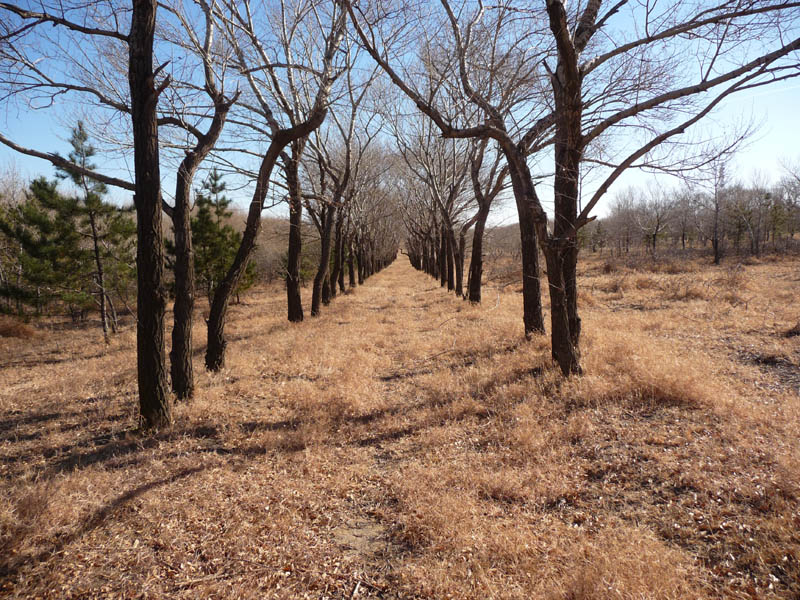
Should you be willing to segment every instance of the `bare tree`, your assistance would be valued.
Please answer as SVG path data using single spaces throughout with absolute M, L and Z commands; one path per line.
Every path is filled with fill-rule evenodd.
M 4 30 L 3 52 L 15 51 L 17 41 L 30 37 L 34 39 L 45 26 L 52 25 L 79 41 L 99 38 L 118 47 L 117 57 L 123 49 L 127 50 L 127 72 L 130 94 L 130 117 L 133 125 L 134 183 L 99 175 L 55 155 L 21 147 L 2 135 L 0 141 L 16 150 L 41 158 L 79 174 L 85 174 L 103 183 L 133 190 L 137 216 L 137 275 L 138 279 L 137 358 L 140 411 L 142 425 L 147 428 L 165 426 L 171 422 L 169 396 L 166 380 L 164 336 L 165 297 L 163 279 L 163 243 L 161 225 L 162 204 L 159 171 L 158 127 L 156 110 L 159 97 L 169 84 L 169 78 L 156 82 L 165 65 L 153 69 L 153 51 L 157 4 L 152 0 L 134 0 L 131 13 L 108 4 L 97 5 L 89 12 L 84 5 L 59 2 L 50 6 L 42 4 L 42 11 L 29 11 L 7 3 L 0 3 L 0 10 L 18 19 L 19 23 Z M 2 58 L 3 72 L 10 80 L 9 93 L 15 93 L 19 85 L 25 86 L 29 72 L 19 68 L 22 63 L 9 60 L 6 53 Z M 124 22 L 129 19 L 129 33 L 123 33 Z M 41 87 L 35 81 L 30 84 L 35 91 Z M 49 88 L 49 82 L 45 81 L 43 87 Z
M 800 46 L 800 38 L 785 40 L 784 31 L 792 31 L 800 4 L 783 0 L 699 3 L 632 3 L 622 0 L 609 5 L 600 0 L 577 3 L 568 9 L 565 0 L 545 0 L 542 7 L 506 2 L 496 5 L 464 3 L 458 6 L 441 0 L 458 66 L 461 99 L 480 110 L 480 118 L 467 121 L 462 115 L 447 112 L 448 104 L 421 93 L 410 78 L 408 52 L 391 47 L 399 27 L 390 8 L 382 5 L 380 15 L 349 5 L 362 42 L 400 89 L 437 124 L 444 137 L 490 137 L 496 139 L 505 154 L 519 214 L 523 251 L 523 281 L 536 278 L 532 257 L 525 259 L 534 230 L 547 262 L 550 299 L 553 356 L 564 374 L 579 372 L 580 321 L 577 311 L 577 230 L 591 220 L 594 207 L 624 171 L 638 166 L 675 168 L 667 153 L 657 152 L 703 119 L 729 95 L 798 75 L 791 56 Z M 627 145 L 616 147 L 615 156 L 606 158 L 608 173 L 578 212 L 581 164 L 590 145 L 624 128 L 634 134 Z M 555 167 L 552 230 L 535 186 L 528 159 L 547 147 Z M 540 95 L 509 111 L 504 102 L 516 82 L 502 76 L 514 69 L 528 68 L 531 85 Z M 523 132 L 516 125 L 521 111 L 538 115 Z M 621 11 L 635 26 L 613 29 L 610 24 Z M 543 329 L 529 319 L 529 310 L 524 316 L 526 333 Z M 697 68 L 686 68 L 686 53 L 697 57 Z M 490 60 L 473 60 L 477 54 Z M 501 44 L 509 51 L 496 52 Z M 493 36 L 480 34 L 489 29 Z
M 657 255 L 657 244 L 659 236 L 666 232 L 673 217 L 675 205 L 667 190 L 652 185 L 645 191 L 640 193 L 638 206 L 635 212 L 638 227 L 649 243 L 651 254 L 654 259 Z
M 235 2 L 229 0 L 217 14 L 236 57 L 236 67 L 247 83 L 248 93 L 241 104 L 250 114 L 249 126 L 258 130 L 268 146 L 262 156 L 241 244 L 230 269 L 218 287 L 212 301 L 208 325 L 208 342 L 205 360 L 208 370 L 219 370 L 224 364 L 226 344 L 224 330 L 228 305 L 252 254 L 261 224 L 261 216 L 274 167 L 279 158 L 283 160 L 291 203 L 293 194 L 301 203 L 297 173 L 300 156 L 307 136 L 322 124 L 328 112 L 329 94 L 337 74 L 335 59 L 345 32 L 347 13 L 337 3 L 312 0 L 298 0 L 295 4 L 282 0 L 275 12 L 272 5 L 252 2 Z M 291 216 L 298 237 L 300 223 L 296 213 L 292 211 Z M 291 155 L 285 154 L 286 147 L 291 147 Z M 322 45 L 317 44 L 322 35 Z
M 164 200 L 161 206 L 172 220 L 176 255 L 174 264 L 175 282 L 174 322 L 170 363 L 172 390 L 178 399 L 191 398 L 194 387 L 192 360 L 192 331 L 194 296 L 194 279 L 190 224 L 191 192 L 195 173 L 216 143 L 225 124 L 228 113 L 238 94 L 228 98 L 223 90 L 227 58 L 225 51 L 215 39 L 214 1 L 199 0 L 195 3 L 168 2 L 160 4 L 163 10 L 154 35 L 154 45 L 172 58 L 161 67 L 170 77 L 170 86 L 161 92 L 157 109 L 157 122 L 162 131 L 161 152 L 177 154 L 176 187 L 173 207 Z M 80 94 L 86 106 L 93 109 L 90 117 L 96 131 L 103 130 L 107 148 L 120 154 L 130 150 L 130 134 L 127 120 L 131 112 L 131 100 L 122 84 L 127 76 L 127 66 L 102 36 L 93 36 L 74 47 L 68 46 L 51 56 L 41 53 L 62 40 L 38 39 L 38 44 L 17 44 L 0 50 L 0 55 L 9 67 L 2 72 L 13 96 L 27 94 L 33 102 L 47 106 L 62 94 Z M 135 187 L 129 181 L 106 177 L 94 170 L 79 164 L 85 177 L 89 172 L 94 179 L 133 191 Z M 59 157 L 20 147 L 0 138 L 6 144 L 21 152 L 49 160 L 62 169 L 68 165 Z M 198 67 L 202 75 L 201 81 L 196 78 Z M 25 13 L 27 19 L 33 19 L 37 15 Z M 110 20 L 118 17 L 111 14 L 105 17 Z M 194 25 L 200 21 L 202 30 Z
M 470 227 L 474 226 L 468 282 L 468 298 L 471 303 L 479 303 L 481 299 L 481 288 L 483 269 L 483 239 L 486 223 L 492 204 L 497 197 L 506 187 L 507 167 L 501 166 L 502 156 L 501 152 L 494 152 L 490 160 L 486 161 L 486 152 L 488 144 L 488 139 L 483 139 L 474 143 L 470 161 L 470 173 L 475 199 L 478 204 L 478 210 L 472 218 L 465 223 L 464 227 Z
M 361 110 L 380 72 L 376 66 L 361 73 L 356 71 L 359 56 L 358 49 L 346 38 L 343 84 L 340 96 L 331 109 L 330 127 L 318 129 L 310 139 L 320 183 L 319 192 L 307 199 L 306 208 L 320 234 L 320 259 L 313 283 L 311 311 L 312 316 L 319 316 L 321 303 L 327 304 L 335 293 L 336 280 L 341 272 L 341 264 L 344 218 L 344 212 L 348 201 L 354 193 L 352 179 L 359 181 L 359 172 L 371 146 L 380 130 L 380 122 L 374 110 Z M 329 272 L 334 229 L 335 227 L 335 271 L 331 279 Z

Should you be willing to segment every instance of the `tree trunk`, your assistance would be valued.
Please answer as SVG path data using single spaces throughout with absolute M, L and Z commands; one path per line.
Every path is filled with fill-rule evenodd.
M 155 87 L 153 67 L 153 44 L 157 3 L 155 0 L 134 0 L 129 39 L 129 79 L 134 150 L 135 191 L 134 200 L 137 216 L 137 366 L 141 424 L 145 428 L 168 426 L 171 422 L 170 404 L 166 379 L 164 325 L 166 302 L 163 278 L 164 272 L 158 133 L 156 109 L 159 91 Z
M 464 298 L 463 287 L 463 280 L 464 260 L 466 231 L 461 229 L 457 247 L 457 251 L 455 254 L 455 293 L 460 298 Z
M 357 243 L 358 278 L 358 284 L 362 286 L 367 276 L 366 271 L 365 256 L 365 252 L 364 247 L 362 242 Z
M 223 128 L 232 102 L 228 102 L 221 93 L 214 92 L 214 114 L 207 133 L 199 138 L 194 148 L 186 154 L 178 168 L 176 180 L 175 206 L 172 211 L 172 219 L 176 254 L 174 271 L 175 281 L 175 300 L 173 308 L 173 317 L 172 346 L 170 354 L 170 362 L 172 389 L 177 399 L 190 399 L 194 394 L 193 355 L 193 313 L 195 298 L 195 278 L 191 228 L 191 188 L 197 168 L 212 149 L 219 137 Z
M 336 298 L 337 290 L 337 283 L 343 274 L 342 238 L 343 214 L 343 210 L 338 210 L 337 214 L 333 247 L 334 255 L 332 271 L 330 277 L 330 299 Z M 343 287 L 343 278 L 342 285 Z
M 170 363 L 172 390 L 178 400 L 190 399 L 194 392 L 194 384 L 192 354 L 192 334 L 194 299 L 194 262 L 192 248 L 190 216 L 190 195 L 195 166 L 190 159 L 194 154 L 190 153 L 183 161 L 177 172 L 175 203 L 172 215 L 175 251 L 174 275 L 175 279 L 175 299 L 173 309 L 172 347 L 170 354 Z
M 453 228 L 448 225 L 446 228 L 447 250 L 447 287 L 448 291 L 453 291 L 455 288 L 455 245 Z
M 205 361 L 207 370 L 216 371 L 224 367 L 226 344 L 224 333 L 227 311 L 231 297 L 245 271 L 255 245 L 261 224 L 261 214 L 268 189 L 270 177 L 275 164 L 282 150 L 300 134 L 297 127 L 290 130 L 280 130 L 274 136 L 267 151 L 263 157 L 256 183 L 256 188 L 249 209 L 241 243 L 231 266 L 225 276 L 217 287 L 212 301 L 208 323 L 208 340 Z M 307 121 L 301 131 L 312 130 L 324 120 L 324 112 L 317 119 Z
M 354 251 L 352 238 L 348 244 L 348 258 L 347 262 L 348 266 L 348 275 L 350 289 L 356 286 L 356 279 L 354 263 Z
M 335 207 L 332 205 L 325 208 L 320 239 L 321 243 L 320 258 L 318 268 L 313 282 L 311 316 L 318 316 L 320 312 L 320 305 L 323 300 L 323 290 L 328 274 L 331 250 L 331 240 L 334 221 L 336 211 Z M 328 302 L 330 298 L 330 291 L 328 291 Z
M 438 265 L 440 281 L 440 286 L 444 288 L 447 284 L 447 238 L 444 223 L 439 230 L 439 248 Z
M 292 155 L 286 166 L 286 179 L 289 192 L 290 214 L 290 229 L 289 234 L 286 284 L 288 307 L 288 321 L 293 322 L 300 322 L 304 319 L 300 288 L 301 283 L 300 276 L 302 241 L 301 229 L 302 217 L 302 201 L 298 173 L 298 162 L 302 153 L 303 144 L 295 143 L 292 147 Z
M 523 289 L 523 318 L 525 335 L 528 339 L 533 333 L 544 333 L 545 329 L 542 311 L 539 272 L 538 242 L 536 229 L 538 220 L 539 227 L 546 234 L 546 213 L 535 215 L 534 211 L 536 194 L 525 156 L 512 143 L 505 143 L 502 148 L 507 159 L 519 220 L 521 242 Z
M 482 276 L 482 245 L 486 222 L 489 212 L 488 204 L 480 207 L 473 234 L 473 238 L 470 265 L 468 297 L 469 301 L 473 303 L 481 303 Z
M 579 172 L 582 155 L 581 125 L 582 121 L 581 81 L 575 57 L 568 59 L 560 53 L 557 69 L 558 76 L 551 78 L 557 115 L 555 135 L 554 220 L 552 237 L 543 245 L 548 267 L 548 280 L 551 302 L 552 354 L 565 376 L 581 372 L 578 349 L 581 322 L 577 310 L 577 279 L 576 275 L 578 248 L 577 231 L 577 212 L 579 189 Z M 557 36 L 561 34 L 564 23 L 551 12 L 551 26 Z
M 342 235 L 342 239 L 340 243 L 339 264 L 340 262 L 339 268 L 337 280 L 338 280 L 339 291 L 343 294 L 346 290 L 345 283 L 345 275 L 344 260 L 345 246 L 344 235 Z
M 106 305 L 106 293 L 104 281 L 104 273 L 99 244 L 99 239 L 94 212 L 89 212 L 89 220 L 92 233 L 93 249 L 97 272 L 97 284 L 99 289 L 100 301 L 100 312 L 102 328 L 105 343 L 109 344 L 108 319 Z
M 118 331 L 118 319 L 116 311 L 113 303 L 109 294 L 106 293 L 106 298 L 108 309 L 110 313 L 110 320 L 112 331 L 115 335 Z

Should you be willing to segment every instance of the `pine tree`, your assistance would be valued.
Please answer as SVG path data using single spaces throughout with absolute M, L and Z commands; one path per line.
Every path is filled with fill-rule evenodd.
M 0 294 L 16 304 L 17 312 L 23 312 L 23 305 L 33 306 L 37 315 L 54 302 L 65 306 L 75 320 L 83 318 L 94 305 L 99 306 L 105 341 L 108 341 L 108 324 L 116 330 L 116 316 L 110 290 L 125 291 L 134 277 L 134 241 L 135 225 L 129 214 L 130 209 L 121 209 L 103 200 L 105 186 L 76 172 L 59 170 L 57 177 L 70 180 L 79 190 L 78 194 L 65 195 L 59 191 L 57 182 L 40 178 L 32 182 L 24 202 L 15 207 L 5 206 L 0 213 L 0 230 L 18 251 L 15 278 L 5 277 L 0 288 Z M 81 122 L 72 130 L 70 161 L 87 169 L 95 168 L 89 161 L 95 153 Z
M 196 282 L 203 290 L 210 302 L 220 282 L 224 277 L 231 265 L 241 241 L 241 235 L 227 222 L 233 214 L 229 209 L 231 201 L 225 194 L 226 186 L 218 169 L 213 169 L 203 184 L 202 189 L 197 191 L 195 204 L 198 213 L 191 220 Z M 237 295 L 251 286 L 255 280 L 255 267 L 253 262 L 249 263 L 241 282 L 236 291 Z
M 74 222 L 79 212 L 78 199 L 61 195 L 57 189 L 57 182 L 40 178 L 33 181 L 24 202 L 17 206 L 4 209 L 0 219 L 0 230 L 19 245 L 19 276 L 15 283 L 8 282 L 3 286 L 2 294 L 17 301 L 20 312 L 22 304 L 31 305 L 39 315 L 52 302 L 61 302 L 66 305 L 74 319 L 84 315 L 92 303 L 90 291 L 90 272 L 86 266 L 91 264 L 91 255 L 82 243 L 83 239 Z
M 79 172 L 69 169 L 58 169 L 57 176 L 71 181 L 80 191 L 81 196 L 77 204 L 76 226 L 82 235 L 92 241 L 92 258 L 95 268 L 93 276 L 96 289 L 94 293 L 100 310 L 101 322 L 105 341 L 108 342 L 109 320 L 113 331 L 117 328 L 116 312 L 109 291 L 109 275 L 118 285 L 133 275 L 129 260 L 119 260 L 124 256 L 130 257 L 131 244 L 135 231 L 135 225 L 128 214 L 133 208 L 123 210 L 104 200 L 107 189 L 105 185 Z M 96 153 L 96 149 L 88 142 L 89 138 L 82 121 L 78 121 L 77 125 L 72 131 L 70 142 L 73 148 L 68 157 L 71 162 L 91 171 L 97 167 L 89 161 Z M 113 272 L 108 273 L 110 266 Z

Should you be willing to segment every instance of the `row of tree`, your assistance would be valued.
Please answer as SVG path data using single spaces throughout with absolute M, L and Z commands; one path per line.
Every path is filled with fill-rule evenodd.
M 691 185 L 679 190 L 652 187 L 645 189 L 629 188 L 614 197 L 607 217 L 590 224 L 582 234 L 583 243 L 594 251 L 606 248 L 621 255 L 641 246 L 655 257 L 661 248 L 674 249 L 708 248 L 713 254 L 715 263 L 719 263 L 726 251 L 743 252 L 756 256 L 767 250 L 779 253 L 789 252 L 797 246 L 796 234 L 800 231 L 800 171 L 787 166 L 785 176 L 772 185 L 758 177 L 748 184 L 726 182 L 724 166 L 716 165 L 707 186 Z
M 38 100 L 72 93 L 91 106 L 95 123 L 106 117 L 105 138 L 120 149 L 133 146 L 134 178 L 130 182 L 76 161 L 20 145 L 0 134 L 0 141 L 21 152 L 42 158 L 90 181 L 133 191 L 136 212 L 137 342 L 140 406 L 143 426 L 156 428 L 171 421 L 163 331 L 166 301 L 165 246 L 161 224 L 162 211 L 171 219 L 175 301 L 170 362 L 172 392 L 180 399 L 193 395 L 192 338 L 196 267 L 210 274 L 202 283 L 211 297 L 205 366 L 216 371 L 224 365 L 226 342 L 224 332 L 228 304 L 246 277 L 260 227 L 262 210 L 277 198 L 270 185 L 284 189 L 290 206 L 290 232 L 286 276 L 289 319 L 303 320 L 300 291 L 301 218 L 304 206 L 321 227 L 323 256 L 330 255 L 331 231 L 335 231 L 334 269 L 337 282 L 345 264 L 361 281 L 389 262 L 397 249 L 394 232 L 375 223 L 386 205 L 386 190 L 360 199 L 352 156 L 362 154 L 368 145 L 356 137 L 358 110 L 369 85 L 352 75 L 349 62 L 356 56 L 344 44 L 347 15 L 341 4 L 314 2 L 258 6 L 237 2 L 157 3 L 136 0 L 131 8 L 114 4 L 42 3 L 38 12 L 4 2 L 0 60 L 10 99 L 35 104 Z M 236 166 L 236 173 L 254 180 L 254 191 L 243 231 L 231 258 L 229 250 L 194 253 L 192 225 L 204 232 L 216 222 L 217 242 L 232 243 L 232 232 L 218 226 L 227 207 L 201 194 L 193 220 L 191 194 L 195 174 L 214 149 L 219 152 L 216 163 L 223 166 L 241 162 L 224 158 L 224 153 L 256 158 L 256 170 Z M 309 137 L 320 128 L 334 103 L 350 102 L 350 120 L 336 119 L 340 140 L 334 128 L 315 144 Z M 312 314 L 318 314 L 322 297 L 335 295 L 325 259 L 315 280 Z M 162 162 L 176 164 L 173 203 L 162 200 L 160 169 Z M 322 187 L 313 191 L 303 163 L 317 162 Z M 236 93 L 224 92 L 229 64 L 239 74 Z M 171 62 L 153 63 L 159 52 L 172 57 Z M 222 135 L 229 123 L 237 127 L 228 141 Z M 272 177 L 276 164 L 282 169 L 282 179 Z M 230 263 L 220 277 L 218 265 Z M 334 156 L 336 142 L 344 150 Z M 370 205 L 382 200 L 380 211 Z M 248 144 L 245 136 L 258 137 Z
M 468 292 L 480 284 L 480 234 L 493 200 L 507 184 L 515 201 L 520 231 L 525 336 L 544 332 L 538 252 L 546 259 L 553 357 L 565 375 L 580 372 L 580 320 L 577 310 L 578 231 L 593 220 L 592 211 L 624 171 L 639 167 L 674 173 L 694 168 L 731 151 L 747 132 L 733 131 L 722 137 L 702 128 L 703 119 L 732 94 L 796 77 L 799 39 L 785 33 L 796 32 L 800 3 L 789 0 L 740 0 L 641 2 L 594 0 L 503 1 L 498 3 L 318 0 L 133 0 L 132 9 L 113 0 L 93 3 L 42 0 L 35 11 L 0 1 L 0 86 L 11 91 L 3 98 L 48 108 L 64 95 L 74 96 L 104 124 L 104 136 L 120 150 L 133 149 L 134 181 L 116 178 L 16 143 L 0 133 L 0 143 L 102 182 L 133 191 L 137 226 L 138 349 L 140 402 L 145 426 L 170 422 L 163 337 L 165 304 L 162 211 L 170 217 L 174 230 L 175 312 L 171 354 L 172 388 L 178 397 L 191 396 L 191 323 L 194 299 L 190 196 L 194 176 L 206 158 L 250 182 L 253 191 L 240 244 L 211 301 L 205 362 L 210 370 L 224 365 L 226 311 L 252 257 L 265 207 L 285 199 L 289 203 L 290 235 L 286 280 L 289 319 L 300 320 L 300 233 L 304 211 L 321 233 L 322 249 L 312 297 L 312 315 L 333 291 L 347 257 L 366 273 L 390 260 L 397 250 L 399 222 L 405 223 L 411 259 L 462 294 L 466 233 L 474 225 Z M 172 204 L 162 200 L 161 163 L 175 166 L 176 186 Z M 539 184 L 544 179 L 553 191 L 552 219 L 548 217 Z M 581 202 L 583 176 L 591 169 L 596 186 Z M 400 159 L 367 160 L 376 153 Z M 694 143 L 715 136 L 713 145 Z

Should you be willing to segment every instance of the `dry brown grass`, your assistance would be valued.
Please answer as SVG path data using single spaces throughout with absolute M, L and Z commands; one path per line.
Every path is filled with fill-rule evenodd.
M 0 337 L 27 339 L 36 336 L 36 331 L 33 327 L 14 318 L 6 315 L 0 315 Z
M 29 340 L 5 339 L 0 347 L 0 427 L 2 595 L 10 597 L 253 598 L 542 598 L 547 599 L 749 597 L 795 598 L 800 594 L 800 395 L 800 338 L 783 336 L 799 317 L 792 301 L 800 286 L 797 263 L 780 262 L 742 267 L 734 285 L 727 270 L 692 266 L 692 283 L 704 292 L 696 298 L 677 298 L 689 272 L 640 271 L 622 266 L 607 273 L 597 259 L 584 262 L 581 283 L 584 376 L 565 381 L 552 366 L 547 338 L 523 342 L 518 286 L 489 282 L 483 307 L 467 306 L 401 260 L 351 294 L 339 297 L 320 318 L 293 325 L 285 322 L 281 288 L 256 291 L 231 310 L 228 369 L 213 375 L 201 371 L 203 331 L 197 328 L 198 393 L 192 404 L 177 406 L 175 428 L 146 438 L 136 434 L 134 330 L 128 327 L 105 348 L 98 330 L 64 331 Z M 722 296 L 736 291 L 745 301 L 731 304 Z

